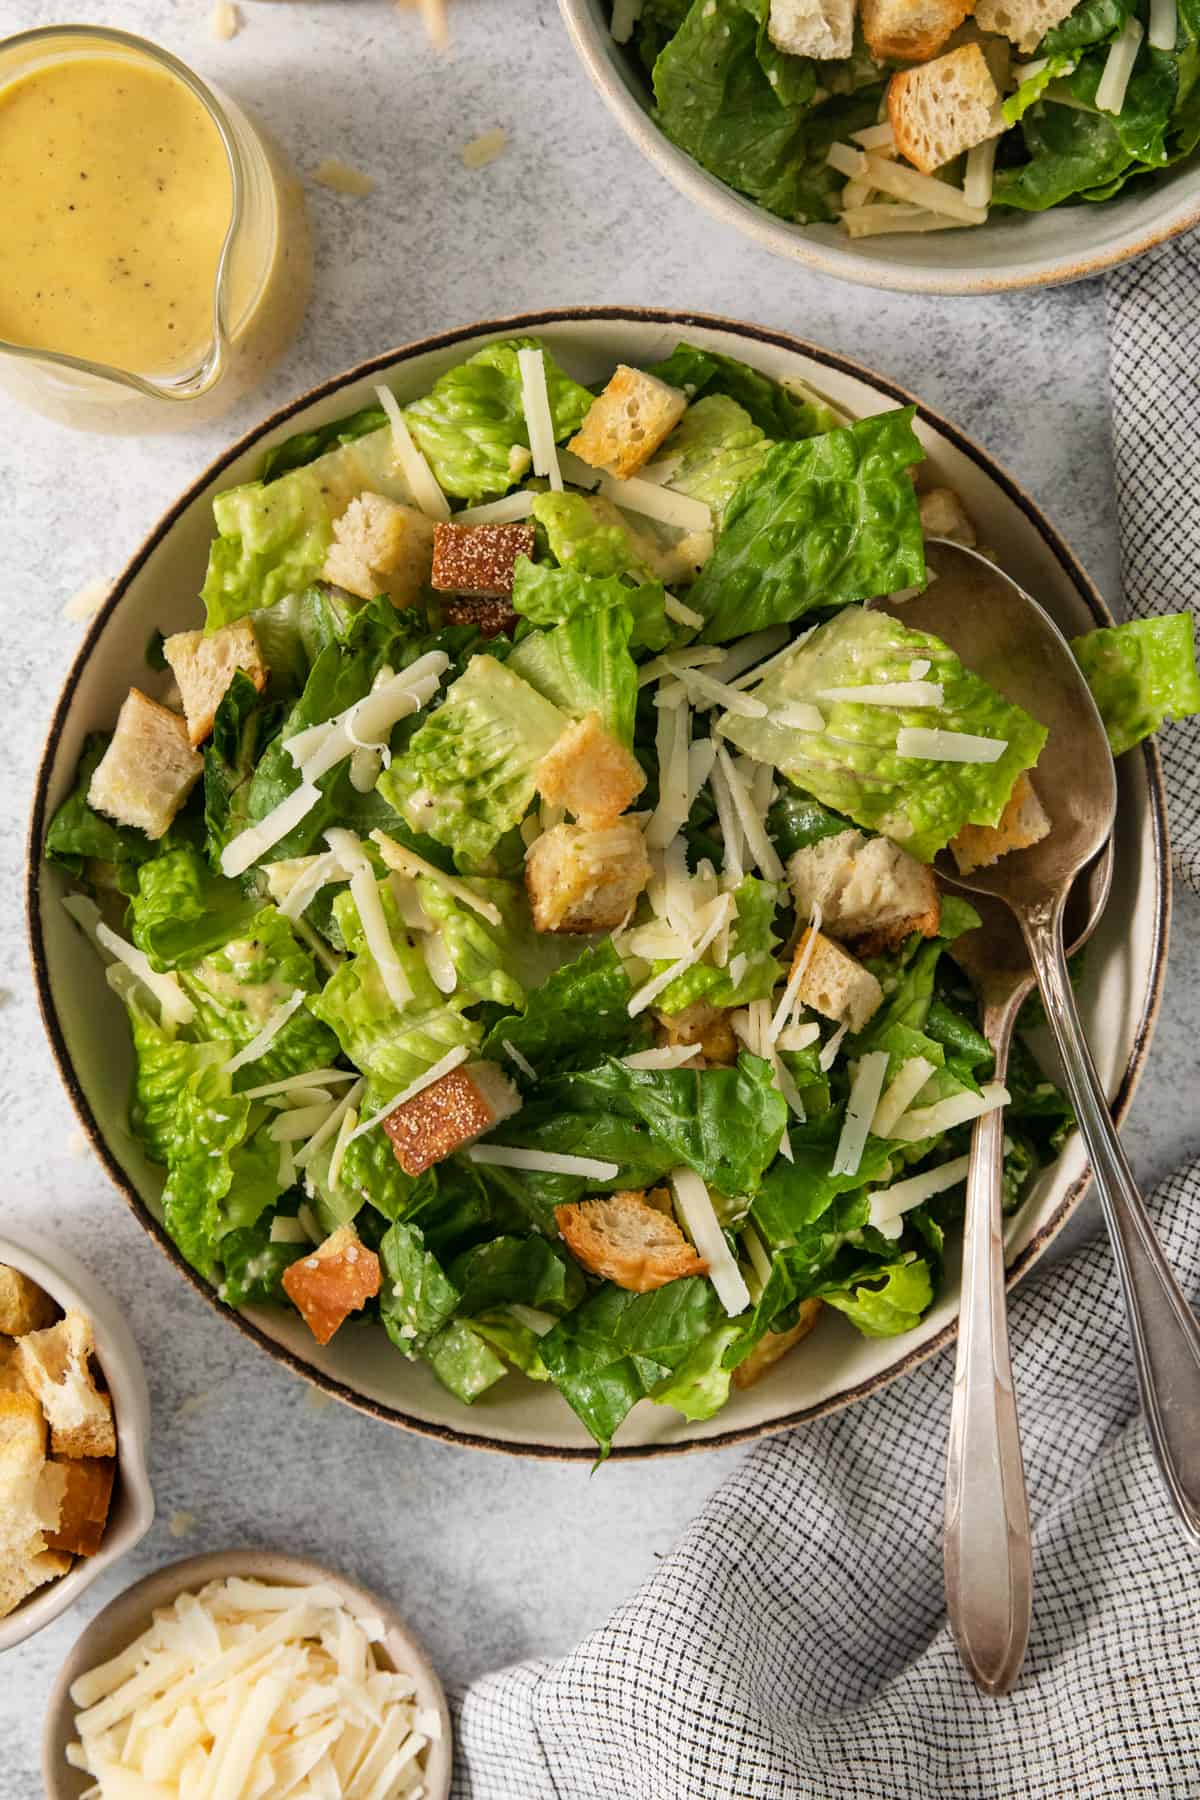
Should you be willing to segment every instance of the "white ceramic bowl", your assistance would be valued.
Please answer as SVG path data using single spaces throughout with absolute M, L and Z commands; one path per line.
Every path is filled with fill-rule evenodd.
M 70 786 L 85 732 L 112 724 L 131 678 L 144 679 L 143 651 L 153 626 L 176 631 L 199 623 L 198 592 L 212 532 L 210 505 L 214 491 L 254 477 L 266 444 L 370 403 L 379 380 L 414 398 L 440 373 L 491 338 L 535 331 L 581 380 L 604 378 L 618 360 L 645 365 L 663 357 L 681 336 L 747 360 L 774 377 L 805 379 L 850 414 L 866 415 L 909 400 L 912 396 L 846 360 L 771 330 L 688 315 L 607 308 L 520 317 L 457 330 L 369 361 L 292 404 L 239 442 L 186 492 L 141 547 L 88 632 L 55 711 L 36 791 L 28 875 L 28 906 L 34 967 L 47 1030 L 65 1083 L 98 1155 L 148 1231 L 187 1279 L 216 1306 L 214 1292 L 186 1266 L 159 1222 L 162 1172 L 149 1163 L 125 1124 L 131 1054 L 123 1011 L 108 990 L 95 955 L 59 904 L 65 881 L 37 856 L 47 820 Z M 333 1394 L 389 1422 L 472 1446 L 589 1459 L 595 1449 L 554 1389 L 512 1377 L 467 1410 L 440 1386 L 428 1368 L 399 1357 L 382 1332 L 346 1329 L 321 1350 L 294 1313 L 262 1306 L 226 1315 L 266 1349 Z M 1162 978 L 1169 893 L 1165 810 L 1156 753 L 1148 747 L 1122 759 L 1114 892 L 1090 953 L 1080 1006 L 1118 1118 L 1127 1106 L 1146 1054 Z M 868 1393 L 950 1340 L 957 1307 L 957 1274 L 951 1267 L 945 1291 L 918 1330 L 898 1339 L 867 1339 L 838 1315 L 824 1319 L 804 1348 L 707 1423 L 688 1423 L 668 1409 L 642 1403 L 622 1427 L 615 1454 L 630 1456 L 738 1441 L 792 1425 Z M 929 456 L 924 476 L 958 488 L 986 543 L 1002 548 L 1004 563 L 1071 634 L 1112 620 L 1066 545 L 1013 481 L 956 429 L 921 408 L 916 427 Z M 1013 1278 L 1030 1265 L 1076 1204 L 1087 1185 L 1083 1152 L 1075 1141 L 1038 1182 L 1009 1228 Z
M 426 1762 L 424 1790 L 428 1800 L 448 1800 L 452 1765 L 452 1737 L 445 1691 L 423 1648 L 394 1608 L 372 1593 L 319 1564 L 284 1554 L 265 1551 L 228 1551 L 201 1555 L 164 1566 L 127 1589 L 96 1616 L 77 1640 L 57 1676 L 44 1717 L 42 1761 L 46 1800 L 80 1800 L 92 1780 L 66 1763 L 66 1747 L 75 1737 L 70 1687 L 81 1674 L 118 1654 L 150 1624 L 153 1611 L 169 1607 L 182 1592 L 195 1592 L 209 1582 L 235 1576 L 283 1586 L 324 1584 L 335 1590 L 344 1606 L 358 1618 L 381 1618 L 386 1633 L 375 1649 L 383 1665 L 412 1674 L 419 1705 L 438 1714 L 442 1734 L 432 1745 Z
M 617 46 L 609 29 L 609 0 L 558 0 L 576 51 L 599 93 L 640 151 L 681 193 L 767 249 L 839 279 L 881 289 L 928 294 L 979 294 L 1072 282 L 1101 273 L 1200 223 L 1200 153 L 1156 176 L 1152 183 L 1102 204 L 1060 205 L 1038 215 L 998 209 L 985 225 L 961 230 L 855 239 L 830 224 L 798 225 L 775 217 L 709 173 L 661 132 L 651 115 L 652 94 L 647 74 L 631 47 Z
M 23 1641 L 64 1612 L 106 1570 L 130 1552 L 150 1529 L 156 1511 L 147 1469 L 150 1405 L 145 1373 L 134 1338 L 115 1301 L 69 1251 L 24 1233 L 15 1237 L 0 1237 L 0 1263 L 20 1270 L 41 1287 L 64 1310 L 73 1309 L 86 1313 L 93 1322 L 97 1358 L 112 1397 L 118 1445 L 118 1468 L 112 1507 L 98 1554 L 77 1560 L 66 1576 L 38 1590 L 0 1623 L 0 1653 Z

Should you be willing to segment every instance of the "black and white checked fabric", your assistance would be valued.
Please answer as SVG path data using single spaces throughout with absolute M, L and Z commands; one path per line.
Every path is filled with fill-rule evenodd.
M 1035 1275 L 1012 1299 L 1014 1355 L 1036 1538 L 1036 1608 L 1027 1668 L 1017 1694 L 992 1703 L 979 1698 L 961 1668 L 944 1620 L 940 1545 L 942 1462 L 950 1402 L 951 1358 L 938 1357 L 874 1400 L 761 1447 L 712 1498 L 652 1579 L 564 1660 L 519 1665 L 476 1682 L 458 1699 L 456 1800 L 971 1800 L 1200 1797 L 1200 1708 L 1195 1691 L 1200 1622 L 1200 1559 L 1175 1524 L 1144 1438 L 1107 1245 L 1095 1242 L 1069 1261 Z M 1200 573 L 1200 239 L 1169 244 L 1108 279 L 1114 448 L 1127 603 L 1135 616 L 1193 605 Z M 1163 737 L 1179 869 L 1200 888 L 1200 726 L 1177 726 Z M 1151 1202 L 1170 1257 L 1192 1298 L 1200 1298 L 1200 1163 L 1165 1182 Z

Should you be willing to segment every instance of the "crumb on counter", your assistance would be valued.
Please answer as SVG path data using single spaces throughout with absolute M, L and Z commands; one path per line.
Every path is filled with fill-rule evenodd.
M 239 7 L 230 0 L 215 0 L 209 16 L 209 24 L 211 35 L 222 42 L 232 40 L 239 32 L 242 26 L 242 19 Z
M 81 622 L 92 617 L 98 612 L 110 593 L 112 584 L 108 578 L 96 578 L 83 586 L 66 601 L 62 608 L 62 616 L 70 621 Z
M 446 15 L 445 0 L 394 0 L 397 10 L 403 12 L 415 10 L 419 12 L 431 45 L 438 50 L 445 50 L 450 42 Z
M 180 1539 L 190 1534 L 196 1524 L 196 1518 L 194 1514 L 185 1510 L 178 1510 L 172 1514 L 169 1521 L 168 1528 L 170 1536 L 175 1539 Z
M 497 160 L 506 150 L 508 143 L 508 132 L 502 127 L 495 127 L 474 138 L 462 148 L 462 161 L 468 170 L 480 170 Z
M 371 194 L 376 186 L 373 177 L 354 167 L 334 158 L 325 158 L 313 172 L 313 180 L 332 191 L 351 197 L 362 198 Z

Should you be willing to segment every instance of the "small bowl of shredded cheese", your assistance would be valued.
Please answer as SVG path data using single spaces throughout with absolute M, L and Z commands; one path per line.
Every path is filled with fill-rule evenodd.
M 450 1788 L 451 1738 L 445 1691 L 422 1649 L 393 1610 L 359 1587 L 319 1565 L 282 1554 L 246 1551 L 205 1555 L 169 1565 L 134 1585 L 99 1614 L 76 1643 L 56 1682 L 47 1711 L 43 1747 L 43 1776 L 48 1800 L 278 1800 L 291 1795 L 333 1800 L 446 1800 Z

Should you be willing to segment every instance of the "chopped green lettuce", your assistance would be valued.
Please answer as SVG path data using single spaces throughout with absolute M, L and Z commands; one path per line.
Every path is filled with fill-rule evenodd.
M 240 885 L 212 872 L 195 845 L 187 843 L 163 852 L 139 867 L 137 892 L 131 898 L 129 916 L 132 941 L 146 953 L 156 971 L 169 970 L 195 961 L 251 930 L 261 902 L 245 893 Z
M 492 343 L 441 375 L 428 394 L 405 409 L 405 417 L 415 441 L 426 456 L 441 487 L 449 495 L 477 502 L 506 493 L 522 470 L 513 453 L 529 449 L 529 434 L 524 414 L 518 352 L 521 348 L 542 348 L 549 405 L 556 439 L 560 442 L 578 429 L 592 404 L 592 394 L 565 374 L 547 348 L 531 337 Z
M 531 631 L 517 644 L 505 666 L 571 718 L 580 719 L 595 712 L 609 732 L 627 747 L 632 747 L 638 692 L 637 669 L 629 649 L 635 624 L 631 610 L 623 606 L 578 611 L 550 631 Z
M 423 910 L 435 921 L 458 978 L 457 995 L 472 1000 L 485 1000 L 501 1007 L 521 1009 L 525 1004 L 525 991 L 516 969 L 533 934 L 527 903 L 521 886 L 510 880 L 473 878 L 468 884 L 476 894 L 502 911 L 502 923 L 494 925 L 433 879 L 421 878 L 416 885 Z
M 723 714 L 718 731 L 756 759 L 774 763 L 789 780 L 860 825 L 885 834 L 920 859 L 928 862 L 967 823 L 996 825 L 1019 773 L 1033 766 L 1047 737 L 1043 727 L 966 668 L 941 640 L 905 626 L 887 614 L 856 608 L 842 611 L 810 635 L 752 691 L 771 711 L 766 719 Z M 1006 741 L 1001 757 L 990 763 L 949 762 L 901 756 L 896 749 L 897 733 L 905 727 L 929 727 Z M 930 680 L 943 686 L 943 703 L 937 710 L 873 705 L 823 698 L 825 689 L 905 681 L 914 658 L 931 662 Z M 782 704 L 815 703 L 826 722 L 822 732 L 807 732 L 777 723 L 772 715 Z
M 483 1336 L 467 1321 L 455 1319 L 426 1342 L 421 1353 L 443 1385 L 461 1401 L 469 1405 L 506 1375 L 508 1369 Z
M 735 1007 L 770 996 L 779 979 L 780 966 L 775 953 L 778 942 L 771 927 L 782 892 L 777 885 L 747 875 L 734 890 L 736 914 L 730 935 L 729 954 L 723 967 L 705 961 L 693 964 L 665 988 L 654 1003 L 658 1009 L 671 1015 L 700 1000 L 717 1007 Z M 654 964 L 654 974 L 663 973 L 670 965 L 667 961 Z M 733 964 L 744 956 L 745 962 L 733 979 Z
M 381 429 L 387 425 L 387 417 L 380 405 L 373 405 L 320 427 L 294 434 L 265 453 L 259 477 L 265 482 L 273 481 L 294 469 L 305 466 L 333 449 Z
M 318 999 L 320 986 L 311 952 L 298 941 L 288 920 L 272 905 L 257 912 L 243 932 L 180 971 L 179 979 L 197 1011 L 193 1029 L 207 1038 L 221 1039 L 240 1052 L 260 1033 L 274 1013 L 298 991 Z M 261 1056 L 238 1071 L 238 1087 L 254 1085 L 327 1065 L 336 1053 L 336 1043 L 331 1033 L 303 1005 L 288 1018 Z
M 556 1314 L 568 1311 L 582 1299 L 587 1288 L 582 1272 L 563 1247 L 536 1233 L 528 1236 L 502 1235 L 463 1251 L 452 1264 L 448 1273 L 459 1293 L 458 1308 L 466 1318 L 506 1303 L 518 1303 Z
M 490 656 L 476 655 L 446 694 L 444 704 L 423 724 L 379 781 L 378 792 L 404 817 L 409 826 L 472 858 L 481 859 L 491 854 L 503 834 L 519 824 L 535 796 L 534 770 L 568 724 L 565 715 L 526 681 Z
M 925 1260 L 915 1256 L 868 1273 L 843 1287 L 832 1287 L 819 1290 L 826 1303 L 843 1313 L 867 1337 L 888 1337 L 914 1329 L 930 1306 L 933 1298 L 929 1267 Z
M 513 592 L 513 608 L 534 625 L 547 626 L 564 623 L 579 613 L 617 608 L 628 609 L 635 623 L 629 643 L 632 647 L 660 651 L 673 640 L 674 630 L 665 613 L 665 591 L 661 580 L 632 585 L 617 576 L 588 576 L 575 567 L 557 568 L 522 557 L 517 559 Z
M 632 996 L 632 984 L 610 939 L 586 948 L 569 963 L 548 976 L 544 983 L 529 993 L 523 1015 L 502 1018 L 493 1025 L 485 1041 L 484 1054 L 515 1073 L 518 1067 L 508 1053 L 509 1043 L 537 1072 L 566 1069 L 579 1060 L 591 1061 L 609 1049 L 631 1050 L 640 1047 L 646 1027 L 628 1016 L 627 1005 Z
M 136 892 L 138 866 L 161 850 L 161 842 L 155 845 L 138 829 L 119 825 L 88 806 L 87 797 L 94 771 L 108 747 L 112 734 L 92 733 L 86 738 L 72 790 L 60 804 L 47 830 L 44 847 L 47 858 L 76 878 L 87 876 L 98 865 L 106 865 L 121 892 Z
M 814 607 L 846 603 L 896 591 L 925 581 L 924 542 L 915 493 L 908 471 L 925 456 L 911 425 L 915 409 L 902 407 L 799 442 L 774 444 L 759 469 L 733 494 L 716 548 L 691 591 L 688 603 L 707 619 L 703 638 L 713 643 L 798 618 Z
M 649 372 L 686 392 L 694 407 L 705 396 L 724 395 L 737 403 L 764 435 L 775 440 L 794 440 L 821 434 L 845 423 L 844 417 L 817 393 L 795 377 L 779 382 L 737 359 L 683 341 L 663 362 L 651 366 Z
M 659 453 L 662 458 L 679 457 L 682 461 L 665 485 L 670 489 L 709 505 L 718 528 L 736 489 L 763 465 L 771 446 L 764 433 L 737 402 L 725 395 L 713 394 L 693 402 Z
M 1193 619 L 1191 613 L 1177 613 L 1099 629 L 1072 640 L 1071 646 L 1095 698 L 1114 755 L 1120 755 L 1154 732 L 1167 720 L 1179 720 L 1200 712 L 1200 677 L 1196 665 Z
M 1023 79 L 1018 88 L 1003 101 L 1002 112 L 1007 124 L 1012 125 L 1018 122 L 1029 108 L 1042 97 L 1050 83 L 1072 72 L 1075 66 L 1075 58 L 1069 54 L 1055 54 L 1040 59 L 1035 73 Z

